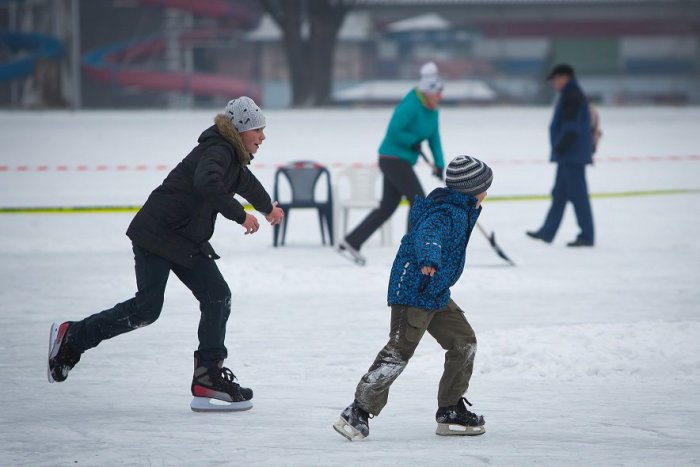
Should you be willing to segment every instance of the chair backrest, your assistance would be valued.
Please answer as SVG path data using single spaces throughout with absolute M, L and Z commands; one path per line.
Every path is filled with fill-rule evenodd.
M 288 181 L 291 188 L 292 204 L 302 205 L 318 204 L 315 198 L 316 186 L 322 175 L 326 175 L 328 199 L 330 202 L 331 196 L 330 173 L 326 167 L 314 161 L 295 161 L 278 168 L 275 174 L 274 189 L 274 199 L 279 199 L 279 176 L 283 174 Z
M 345 169 L 337 174 L 335 185 L 337 186 L 344 185 L 342 181 L 346 179 L 349 190 L 345 192 L 350 196 L 342 196 L 343 198 L 357 202 L 361 202 L 376 203 L 377 199 L 376 190 L 377 180 L 380 174 L 378 168 L 371 166 L 353 166 Z

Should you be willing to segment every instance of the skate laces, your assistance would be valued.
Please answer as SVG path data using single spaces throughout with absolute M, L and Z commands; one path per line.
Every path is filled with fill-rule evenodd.
M 461 404 L 458 402 L 458 407 L 463 411 L 463 415 L 470 418 L 474 421 L 482 425 L 484 422 L 483 416 L 478 415 L 468 410 L 467 406 L 471 407 L 473 405 L 463 396 L 460 400 Z
M 239 383 L 235 383 L 236 377 L 230 369 L 225 367 L 219 368 L 213 368 L 216 378 L 216 382 L 224 385 L 225 386 L 230 386 L 236 389 L 240 387 Z

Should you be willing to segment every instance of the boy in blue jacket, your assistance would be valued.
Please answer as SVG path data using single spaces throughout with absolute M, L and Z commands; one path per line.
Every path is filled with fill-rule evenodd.
M 378 415 L 386 404 L 390 386 L 404 369 L 427 330 L 446 351 L 444 372 L 438 389 L 437 435 L 479 435 L 485 432 L 483 417 L 470 412 L 466 406 L 471 404 L 463 396 L 467 390 L 471 376 L 476 349 L 476 337 L 462 310 L 450 297 L 450 287 L 457 282 L 464 268 L 468 241 L 481 211 L 481 204 L 493 179 L 492 170 L 480 160 L 466 156 L 458 156 L 449 163 L 446 173 L 446 188 L 437 188 L 425 199 L 418 198 L 410 212 L 409 231 L 403 238 L 391 271 L 388 294 L 388 304 L 391 308 L 390 338 L 358 385 L 353 403 L 344 410 L 334 426 L 335 430 L 349 440 L 362 439 L 369 435 L 368 418 Z

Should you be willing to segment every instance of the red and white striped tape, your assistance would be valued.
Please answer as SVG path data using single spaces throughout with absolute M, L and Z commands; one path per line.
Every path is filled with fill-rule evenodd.
M 132 172 L 159 171 L 170 171 L 174 165 L 163 164 L 151 165 L 146 164 L 130 165 L 125 164 L 115 165 L 100 164 L 96 165 L 34 165 L 25 165 L 0 165 L 0 173 L 15 172 Z M 667 156 L 636 156 L 595 158 L 595 163 L 628 163 L 651 162 L 669 162 L 700 161 L 700 155 L 669 155 Z M 488 165 L 529 165 L 548 164 L 549 160 L 541 159 L 528 160 L 524 159 L 497 159 L 488 161 Z M 331 162 L 326 167 L 335 168 L 353 168 L 376 167 L 378 163 L 344 162 Z M 254 163 L 253 169 L 275 169 L 287 165 L 278 163 L 274 164 Z

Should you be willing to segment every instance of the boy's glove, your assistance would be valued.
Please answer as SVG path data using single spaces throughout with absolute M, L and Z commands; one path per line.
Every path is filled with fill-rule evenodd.
M 433 275 L 436 273 L 436 269 L 434 265 L 424 266 L 421 268 L 422 276 L 418 288 L 419 293 L 423 293 L 427 288 Z
M 411 145 L 411 150 L 413 150 L 415 152 L 421 152 L 421 144 L 422 143 L 418 142 Z
M 423 293 L 427 288 L 429 285 L 431 278 L 431 276 L 427 275 L 423 275 L 421 278 L 418 288 L 419 293 Z
M 440 168 L 436 166 L 433 169 L 433 175 L 439 179 L 442 180 L 444 180 L 444 168 Z

